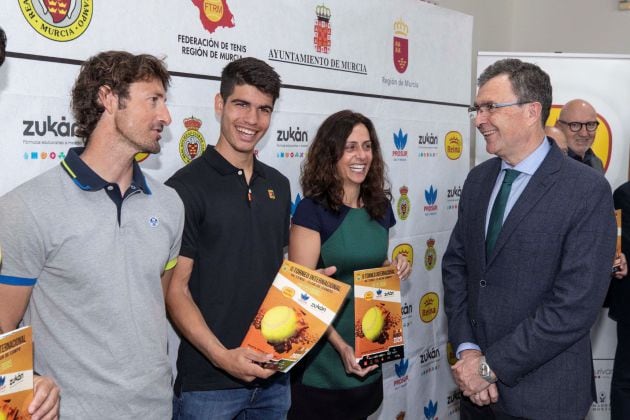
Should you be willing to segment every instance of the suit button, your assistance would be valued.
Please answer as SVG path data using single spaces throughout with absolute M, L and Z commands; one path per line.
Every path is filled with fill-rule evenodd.
M 475 327 L 477 326 L 477 323 L 475 319 L 472 319 L 471 322 L 472 326 Z
M 483 278 L 479 283 L 481 287 L 486 287 L 486 282 Z

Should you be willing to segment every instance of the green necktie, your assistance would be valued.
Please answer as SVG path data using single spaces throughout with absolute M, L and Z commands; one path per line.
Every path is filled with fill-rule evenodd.
M 505 175 L 502 183 L 494 202 L 490 216 L 486 238 L 486 257 L 489 257 L 494 247 L 502 227 L 506 206 L 513 182 L 521 172 L 511 169 L 505 169 Z

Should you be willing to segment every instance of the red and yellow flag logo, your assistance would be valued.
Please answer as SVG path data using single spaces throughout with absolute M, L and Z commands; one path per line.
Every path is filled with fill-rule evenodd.
M 213 33 L 219 27 L 231 28 L 235 26 L 234 22 L 234 18 L 227 4 L 227 0 L 192 0 L 193 4 L 200 10 L 200 19 L 203 26 L 208 32 Z

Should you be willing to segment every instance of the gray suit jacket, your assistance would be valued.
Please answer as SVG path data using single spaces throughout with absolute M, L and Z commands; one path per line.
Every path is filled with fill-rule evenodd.
M 500 169 L 501 159 L 493 158 L 472 169 L 465 182 L 460 202 L 458 219 L 442 263 L 445 307 L 450 342 L 456 348 L 465 341 L 478 344 L 498 378 L 500 408 L 513 416 L 547 419 L 573 419 L 584 418 L 595 396 L 589 331 L 599 313 L 608 286 L 615 248 L 616 231 L 611 190 L 603 176 L 566 157 L 552 141 L 552 148 L 507 217 L 492 254 L 485 256 L 485 220 L 491 193 Z

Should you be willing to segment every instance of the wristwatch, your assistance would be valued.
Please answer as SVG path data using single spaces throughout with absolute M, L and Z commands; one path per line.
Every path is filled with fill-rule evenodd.
M 492 371 L 486 360 L 485 356 L 482 356 L 480 359 L 478 371 L 479 375 L 485 380 L 490 383 L 495 383 L 497 380 L 497 378 Z

